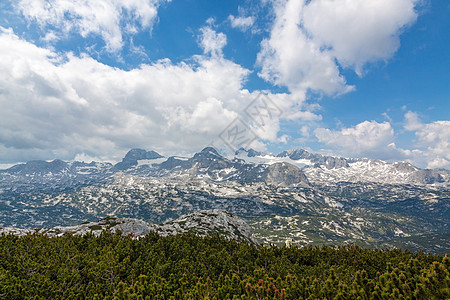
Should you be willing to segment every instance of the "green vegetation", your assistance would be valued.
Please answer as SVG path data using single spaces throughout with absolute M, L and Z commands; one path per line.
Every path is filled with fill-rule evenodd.
M 191 234 L 163 237 L 152 232 L 144 238 L 137 240 L 104 231 L 98 238 L 92 235 L 78 236 L 66 235 L 55 239 L 40 235 L 28 235 L 24 237 L 6 235 L 0 236 L 0 298 L 11 299 L 182 299 L 224 299 L 228 298 L 243 299 L 358 299 L 448 299 L 450 295 L 450 257 L 397 250 L 370 250 L 354 246 L 290 248 L 282 247 L 261 247 L 227 240 L 218 236 L 202 238 Z
M 92 230 L 102 230 L 102 226 L 100 225 L 93 225 L 88 227 Z

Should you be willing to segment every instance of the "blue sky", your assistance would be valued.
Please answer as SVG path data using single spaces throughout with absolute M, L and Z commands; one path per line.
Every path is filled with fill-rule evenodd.
M 72 1 L 54 0 L 8 0 L 0 2 L 0 166 L 36 159 L 119 160 L 129 148 L 138 147 L 155 150 L 165 155 L 193 153 L 210 144 L 226 152 L 236 146 L 224 134 L 237 123 L 244 126 L 249 141 L 240 145 L 273 152 L 296 148 L 349 157 L 369 157 L 390 161 L 405 160 L 421 167 L 450 167 L 450 56 L 448 52 L 450 42 L 449 5 L 447 1 L 411 0 L 341 0 L 181 1 L 147 0 L 143 1 L 83 0 Z M 259 100 L 279 109 L 260 125 L 245 112 L 260 105 Z M 257 98 L 261 91 L 268 98 Z

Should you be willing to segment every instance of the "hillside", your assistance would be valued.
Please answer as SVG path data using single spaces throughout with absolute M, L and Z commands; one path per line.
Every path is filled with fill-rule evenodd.
M 58 226 L 51 228 L 24 229 L 11 227 L 0 228 L 0 234 L 11 234 L 19 236 L 24 236 L 35 233 L 42 234 L 51 237 L 60 237 L 67 234 L 76 235 L 81 235 L 92 234 L 95 236 L 100 236 L 102 232 L 107 231 L 113 233 L 119 232 L 123 235 L 135 238 L 141 238 L 151 232 L 155 232 L 162 236 L 175 235 L 189 232 L 201 236 L 212 236 L 217 234 L 229 239 L 244 241 L 250 243 L 259 244 L 252 236 L 252 232 L 248 224 L 241 219 L 229 213 L 219 210 L 205 210 L 182 216 L 180 218 L 166 222 L 160 225 L 150 223 L 140 220 L 128 218 L 121 218 L 109 217 L 99 221 L 89 222 L 72 226 Z

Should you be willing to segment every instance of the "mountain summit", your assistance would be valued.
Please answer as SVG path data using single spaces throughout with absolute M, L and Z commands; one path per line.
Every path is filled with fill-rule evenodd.
M 123 161 L 118 163 L 113 167 L 117 170 L 125 170 L 133 166 L 139 165 L 138 164 L 138 160 L 150 160 L 154 159 L 163 158 L 163 156 L 152 150 L 151 151 L 147 151 L 142 149 L 134 148 L 136 149 L 131 149 L 125 156 L 122 160 Z

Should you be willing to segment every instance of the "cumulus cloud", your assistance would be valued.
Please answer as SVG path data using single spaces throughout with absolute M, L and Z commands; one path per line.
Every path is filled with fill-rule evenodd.
M 360 75 L 363 67 L 366 63 L 390 58 L 396 52 L 400 45 L 399 36 L 404 28 L 416 21 L 417 14 L 414 8 L 418 0 L 384 0 L 370 1 L 348 0 L 335 1 L 331 0 L 315 0 L 308 3 L 305 7 L 303 17 L 304 27 L 306 31 L 312 35 L 312 39 L 322 46 L 329 47 L 332 54 L 344 67 L 353 67 Z
M 425 153 L 427 157 L 428 165 L 429 168 L 443 167 L 450 168 L 450 121 L 437 121 L 432 123 L 426 124 L 420 129 L 415 133 L 418 140 L 418 146 L 426 148 Z
M 389 122 L 379 123 L 375 121 L 365 121 L 353 127 L 343 128 L 340 130 L 332 130 L 324 128 L 315 128 L 314 134 L 318 141 L 333 151 L 342 155 L 349 157 L 361 157 L 378 158 L 388 160 L 407 160 L 419 167 L 436 168 L 450 168 L 450 121 L 437 121 L 430 123 L 422 123 L 416 112 L 408 111 L 405 115 L 404 129 L 414 131 L 416 138 L 415 145 L 410 149 L 404 149 L 397 147 L 395 143 L 396 137 L 394 130 Z
M 234 17 L 236 16 L 230 15 L 229 15 L 228 19 L 231 25 L 231 27 L 240 29 L 242 31 L 246 31 L 250 29 L 253 25 L 255 21 L 255 17 L 251 16 L 246 17 L 240 16 Z
M 221 131 L 239 115 L 236 112 L 223 107 L 223 102 L 215 98 L 209 98 L 203 101 L 198 102 L 192 110 L 180 106 L 175 109 L 162 109 L 163 114 L 167 121 L 170 127 L 175 127 L 178 131 L 185 127 L 184 131 L 190 132 L 192 134 L 205 134 L 210 136 L 218 133 Z M 216 122 L 211 122 L 211 116 L 221 116 L 214 121 Z
M 379 123 L 375 121 L 365 121 L 353 127 L 345 128 L 338 130 L 333 130 L 322 128 L 318 128 L 314 130 L 314 133 L 319 142 L 336 151 L 342 155 L 351 157 L 354 156 L 361 157 L 365 156 L 372 157 L 378 157 L 384 159 L 396 159 L 404 157 L 404 153 L 396 147 L 394 142 L 395 138 L 394 134 L 394 130 L 389 122 Z
M 409 131 L 414 131 L 416 138 L 416 145 L 419 149 L 415 151 L 420 154 L 416 158 L 426 162 L 428 168 L 434 168 L 441 167 L 450 168 L 450 121 L 437 121 L 425 124 L 421 121 L 416 112 L 408 111 L 405 115 L 405 121 L 404 128 Z
M 120 158 L 127 149 L 138 146 L 170 153 L 185 151 L 195 151 L 216 138 L 225 125 L 233 119 L 257 94 L 241 89 L 250 71 L 219 56 L 194 56 L 189 63 L 182 62 L 174 65 L 168 58 L 127 71 L 105 65 L 86 55 L 79 56 L 56 54 L 50 50 L 38 47 L 18 37 L 12 30 L 0 28 L 0 101 L 2 105 L 0 112 L 0 155 L 4 160 L 25 159 L 58 157 L 64 159 L 73 159 L 76 155 L 89 157 Z
M 388 0 L 371 1 L 345 0 L 336 1 L 326 0 L 307 1 L 303 0 L 272 0 L 275 18 L 269 38 L 265 39 L 261 42 L 261 49 L 256 60 L 261 69 L 259 75 L 264 79 L 275 84 L 288 87 L 291 92 L 301 95 L 310 90 L 331 95 L 343 94 L 350 91 L 354 88 L 348 85 L 345 79 L 340 73 L 339 66 L 350 67 L 361 75 L 364 65 L 370 62 L 389 59 L 396 51 L 400 45 L 399 38 L 403 28 L 413 23 L 417 19 L 417 14 L 414 9 L 417 0 L 401 0 L 393 2 Z
M 270 38 L 262 40 L 261 49 L 257 57 L 257 62 L 261 67 L 259 74 L 262 78 L 272 83 L 283 86 L 287 86 L 291 92 L 297 95 L 304 100 L 305 94 L 308 89 L 318 91 L 322 91 L 328 94 L 342 93 L 352 88 L 347 86 L 344 78 L 339 74 L 339 70 L 332 56 L 326 51 L 321 51 L 320 46 L 310 39 L 301 27 L 302 15 L 304 7 L 303 1 L 280 1 L 274 3 L 275 15 L 275 20 L 271 31 Z
M 222 49 L 226 46 L 227 42 L 226 35 L 222 33 L 218 33 L 213 29 L 209 26 L 205 26 L 200 29 L 201 34 L 199 38 L 199 43 L 203 50 L 205 54 L 209 54 L 215 56 L 222 56 Z
M 423 128 L 423 125 L 419 118 L 417 113 L 410 111 L 408 111 L 405 115 L 405 123 L 404 128 L 409 131 L 415 131 L 419 129 Z
M 107 51 L 114 52 L 120 50 L 123 45 L 123 33 L 133 34 L 137 32 L 137 28 L 151 31 L 153 25 L 157 17 L 157 9 L 160 4 L 167 0 L 124 0 L 120 1 L 110 0 L 75 0 L 71 1 L 59 0 L 20 0 L 14 5 L 28 20 L 33 21 L 40 25 L 42 29 L 55 28 L 64 34 L 75 33 L 80 34 L 84 38 L 91 34 L 98 35 L 105 41 Z M 55 40 L 56 36 L 49 36 L 45 35 L 44 39 L 49 40 Z

